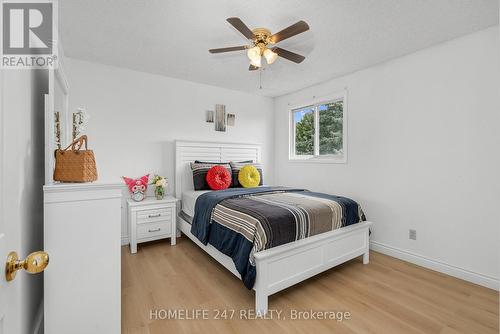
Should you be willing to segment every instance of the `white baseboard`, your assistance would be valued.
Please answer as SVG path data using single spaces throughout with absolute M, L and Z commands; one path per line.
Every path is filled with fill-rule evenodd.
M 44 306 L 43 298 L 42 300 L 39 307 L 38 308 L 33 329 L 33 334 L 44 334 L 44 309 L 43 304 Z
M 381 243 L 374 241 L 370 241 L 370 249 L 417 265 L 449 275 L 498 291 L 500 283 L 497 278 L 492 277 L 461 268 L 439 261 L 435 260 L 407 251 Z
M 129 243 L 129 238 L 127 237 L 123 237 L 122 235 L 121 240 L 121 244 L 122 246 L 130 244 Z

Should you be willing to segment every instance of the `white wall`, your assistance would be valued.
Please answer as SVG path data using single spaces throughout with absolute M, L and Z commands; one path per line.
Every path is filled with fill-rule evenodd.
M 168 177 L 170 183 L 168 193 L 174 192 L 174 140 L 209 141 L 225 141 L 262 144 L 262 160 L 265 166 L 264 175 L 265 183 L 273 183 L 274 144 L 273 130 L 274 132 L 273 99 L 191 82 L 68 58 L 65 63 L 70 89 L 70 112 L 81 106 L 86 108 L 91 117 L 87 133 L 90 147 L 95 152 L 100 182 L 122 182 L 120 176 L 141 176 L 147 173 L 157 173 Z M 215 132 L 213 123 L 205 123 L 205 110 L 214 110 L 216 104 L 226 104 L 226 112 L 236 114 L 236 126 L 228 127 L 226 132 Z M 126 242 L 127 229 L 126 222 L 122 221 L 122 240 Z
M 2 218 L 6 222 L 7 250 L 17 252 L 21 259 L 33 251 L 43 250 L 43 198 L 42 187 L 44 183 L 44 95 L 47 91 L 48 82 L 47 71 L 37 70 L 2 70 L 3 74 L 3 98 L 2 105 L 4 116 L 4 135 L 2 144 L 4 149 L 5 169 L 2 176 L 4 183 L 3 196 L 4 200 Z M 7 314 L 5 318 L 8 323 L 4 324 L 7 329 L 14 329 L 18 333 L 23 334 L 32 333 L 41 318 L 43 291 L 43 274 L 31 275 L 25 272 L 19 272 L 14 280 L 10 283 L 8 301 Z M 1 261 L 5 260 L 6 254 L 1 254 Z
M 375 222 L 372 238 L 378 248 L 394 255 L 487 285 L 498 284 L 499 270 L 500 221 L 498 211 L 500 200 L 500 160 L 499 45 L 498 26 L 364 70 L 275 99 L 275 173 L 277 183 L 352 197 L 361 203 L 369 220 Z M 348 164 L 309 164 L 288 162 L 288 105 L 341 90 L 346 86 L 348 91 Z M 409 240 L 407 231 L 411 228 L 417 229 L 417 241 Z
M 191 82 L 73 59 L 67 58 L 66 67 L 70 88 L 70 111 L 74 112 L 80 105 L 86 108 L 91 117 L 87 132 L 90 146 L 95 151 L 100 181 L 112 181 L 121 182 L 120 176 L 140 176 L 148 172 L 155 172 L 167 176 L 171 182 L 170 192 L 173 191 L 174 169 L 173 141 L 177 139 L 211 141 L 230 141 L 248 143 L 258 143 L 263 145 L 263 162 L 271 172 L 273 161 L 273 100 L 268 98 Z M 215 132 L 213 123 L 205 123 L 205 110 L 214 110 L 217 103 L 226 105 L 226 112 L 236 114 L 236 126 L 227 128 L 227 132 Z M 269 172 L 265 176 L 267 181 L 272 181 L 273 173 Z

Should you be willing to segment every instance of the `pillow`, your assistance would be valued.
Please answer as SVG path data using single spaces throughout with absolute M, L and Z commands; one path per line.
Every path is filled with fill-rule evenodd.
M 220 165 L 217 165 L 212 167 L 207 171 L 206 180 L 209 186 L 213 190 L 221 190 L 229 188 L 231 184 L 231 173 L 227 169 Z
M 207 172 L 214 166 L 221 166 L 225 168 L 231 173 L 231 167 L 229 163 L 201 163 L 195 162 L 190 164 L 193 175 L 193 180 L 194 190 L 211 190 L 211 189 L 206 180 Z
M 254 166 L 256 168 L 260 175 L 260 181 L 259 185 L 263 185 L 263 171 L 262 173 L 263 168 L 262 164 L 258 163 L 243 161 L 245 162 L 235 162 L 231 161 L 230 164 L 232 172 L 232 178 L 233 182 L 231 187 L 242 187 L 238 179 L 239 173 L 241 169 L 245 166 L 250 165 Z
M 257 187 L 259 184 L 261 180 L 260 179 L 260 174 L 256 167 L 252 165 L 246 165 L 240 169 L 238 176 L 238 180 L 241 185 L 245 188 L 250 188 Z

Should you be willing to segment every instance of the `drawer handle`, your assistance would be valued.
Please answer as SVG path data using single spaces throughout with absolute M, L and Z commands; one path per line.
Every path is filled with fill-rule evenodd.
M 148 232 L 157 232 L 161 230 L 161 228 L 158 228 L 153 230 L 149 229 Z
M 148 218 L 153 218 L 162 216 L 161 215 L 161 213 L 157 213 L 159 214 L 150 215 L 152 214 L 148 215 Z

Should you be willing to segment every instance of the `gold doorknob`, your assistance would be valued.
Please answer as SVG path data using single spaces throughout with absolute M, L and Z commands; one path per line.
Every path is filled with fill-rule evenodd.
M 17 253 L 13 251 L 8 254 L 5 270 L 6 281 L 11 281 L 15 278 L 17 270 L 23 269 L 29 273 L 34 274 L 42 272 L 46 268 L 49 263 L 49 256 L 45 251 L 40 251 L 34 252 L 30 254 L 22 261 L 19 260 Z

